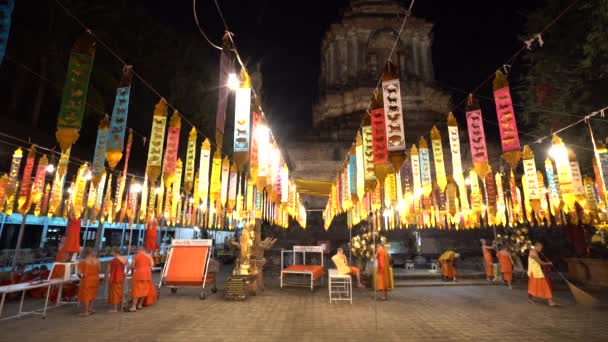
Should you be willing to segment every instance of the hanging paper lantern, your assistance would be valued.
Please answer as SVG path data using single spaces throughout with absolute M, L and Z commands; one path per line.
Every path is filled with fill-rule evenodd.
M 45 154 L 39 160 L 35 175 L 34 182 L 32 186 L 32 190 L 31 199 L 32 203 L 37 204 L 41 199 L 43 194 L 45 182 L 46 175 L 46 171 L 48 164 L 48 160 Z
M 457 122 L 451 111 L 448 115 L 448 130 L 452 160 L 452 164 L 453 170 L 452 174 L 459 187 L 460 205 L 463 211 L 469 210 L 469 204 L 467 196 L 467 190 L 465 186 L 464 181 L 460 148 L 460 143 Z
M 31 204 L 30 194 L 31 194 L 32 183 L 31 176 L 34 168 L 36 148 L 32 146 L 29 151 L 26 162 L 22 177 L 20 193 L 18 199 L 18 209 L 21 214 L 25 214 L 29 211 Z
M 496 75 L 493 84 L 494 96 L 497 112 L 503 157 L 512 168 L 516 167 L 521 157 L 519 135 L 514 111 L 508 82 L 504 74 L 500 71 L 496 71 Z
M 424 192 L 424 196 L 427 197 L 429 196 L 432 190 L 431 166 L 430 163 L 430 154 L 427 141 L 422 136 L 419 141 L 420 170 L 421 180 L 421 185 Z
M 187 196 L 189 195 L 193 187 L 194 179 L 196 144 L 197 133 L 195 128 L 193 126 L 189 134 L 187 149 L 186 163 L 185 167 L 184 184 L 184 190 Z
M 161 167 L 162 163 L 164 139 L 165 139 L 165 130 L 167 118 L 167 104 L 163 97 L 156 105 L 153 114 L 153 120 L 149 145 L 146 170 L 151 184 L 154 184 L 160 175 L 162 169 Z
M 571 169 L 573 190 L 578 200 L 584 200 L 585 194 L 585 188 L 583 184 L 583 178 L 580 171 L 580 167 L 576 155 L 572 149 L 568 149 L 568 157 Z
M 397 200 L 396 181 L 395 175 L 394 173 L 390 173 L 386 176 L 385 185 L 385 206 L 389 208 L 391 208 L 395 206 Z
M 67 168 L 67 164 L 70 151 L 68 149 L 67 153 L 62 153 L 54 179 L 52 184 L 48 210 L 47 214 L 49 217 L 53 216 L 59 207 L 60 206 L 63 193 L 63 185 L 65 176 L 65 172 Z
M 3 174 L 0 178 L 0 213 L 4 212 L 5 207 L 4 205 L 7 198 L 7 188 L 8 178 L 7 174 Z
M 468 129 L 469 140 L 471 151 L 471 155 L 476 174 L 482 179 L 485 179 L 486 174 L 489 172 L 489 165 L 483 121 L 482 113 L 478 101 L 470 94 L 467 103 L 467 111 L 466 113 Z
M 209 140 L 206 138 L 201 146 L 200 154 L 199 171 L 198 195 L 203 207 L 203 211 L 205 211 L 207 206 L 207 199 L 209 191 L 209 177 L 211 154 L 211 148 Z
M 249 156 L 250 142 L 250 128 L 251 106 L 251 86 L 249 76 L 243 68 L 241 74 L 242 82 L 240 87 L 236 89 L 235 100 L 234 138 L 233 151 L 233 155 L 234 161 L 238 169 L 241 171 Z
M 108 138 L 109 119 L 105 116 L 100 122 L 98 126 L 98 131 L 93 161 L 92 168 L 92 177 L 91 181 L 95 188 L 98 186 L 102 175 L 105 171 L 105 158 L 107 146 Z M 120 152 L 122 153 L 122 149 Z
M 7 201 L 5 209 L 5 213 L 9 216 L 12 214 L 13 210 L 14 201 L 14 197 L 16 193 L 20 167 L 23 154 L 22 150 L 18 147 L 13 154 L 13 156 L 10 169 L 6 187 L 6 195 Z
M 110 131 L 107 140 L 107 146 L 105 154 L 110 169 L 113 170 L 121 159 L 122 158 L 124 139 L 126 128 L 128 114 L 130 93 L 132 78 L 131 66 L 125 66 L 123 69 L 123 73 L 117 90 L 111 119 L 110 126 Z M 152 135 L 155 132 L 153 126 Z M 164 133 L 164 125 L 163 127 L 163 135 Z
M 86 208 L 88 208 L 90 213 L 93 208 L 95 204 L 97 197 L 97 187 L 93 186 L 93 184 L 89 185 L 88 194 L 86 197 Z
M 442 192 L 447 184 L 447 177 L 445 169 L 444 158 L 440 132 L 435 125 L 431 130 L 431 142 L 434 160 L 436 178 L 438 187 Z
M 78 38 L 73 47 L 70 56 L 63 92 L 57 123 L 56 138 L 64 154 L 78 139 L 86 104 L 86 100 L 93 60 L 95 49 L 95 40 L 90 34 L 86 33 Z

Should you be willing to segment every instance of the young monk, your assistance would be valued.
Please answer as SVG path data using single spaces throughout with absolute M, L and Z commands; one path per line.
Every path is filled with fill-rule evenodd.
M 155 219 L 154 219 L 152 220 L 151 220 L 145 232 L 144 241 L 145 250 L 150 254 L 154 254 L 155 252 L 158 248 L 157 240 L 158 238 L 157 223 Z
M 487 245 L 487 243 L 485 239 L 480 239 L 483 256 L 484 260 L 486 277 L 487 281 L 494 281 L 493 263 L 493 259 L 491 251 L 495 249 L 494 245 Z
M 77 286 L 72 283 L 67 283 L 63 285 L 62 294 L 62 298 L 58 298 L 59 290 L 58 286 L 54 286 L 52 287 L 50 296 L 51 302 L 56 303 L 60 300 L 65 299 L 70 299 L 76 295 L 78 290 Z M 57 254 L 55 258 L 55 262 L 58 263 L 69 262 L 71 257 L 72 253 L 70 253 L 64 248 L 65 244 L 65 236 L 60 241 Z M 57 279 L 64 278 L 65 270 L 65 265 L 57 265 L 54 266 L 50 275 L 50 279 Z
M 558 304 L 552 300 L 552 293 L 546 278 L 542 270 L 542 266 L 548 265 L 552 265 L 552 263 L 543 261 L 540 257 L 543 247 L 542 243 L 536 242 L 529 253 L 528 264 L 528 275 L 529 279 L 528 286 L 528 302 L 533 304 L 535 303 L 534 298 L 535 297 L 547 300 L 549 306 L 557 306 Z
M 342 248 L 337 248 L 337 254 L 332 257 L 332 260 L 336 266 L 339 274 L 344 275 L 351 275 L 355 276 L 357 281 L 358 287 L 364 287 L 361 281 L 360 276 L 360 272 L 359 268 L 353 266 L 349 266 L 347 259 Z
M 448 250 L 441 255 L 438 260 L 441 270 L 443 280 L 456 282 L 456 271 L 453 265 L 454 260 L 460 257 L 460 254 L 455 252 L 451 250 Z
M 497 257 L 499 261 L 501 268 L 503 279 L 506 282 L 509 289 L 512 289 L 512 274 L 514 262 L 513 263 L 512 256 L 509 246 L 505 243 L 497 254 Z
M 94 253 L 92 248 L 88 247 L 85 250 L 85 256 L 84 260 L 80 261 L 78 265 L 78 275 L 80 279 L 80 284 L 78 294 L 78 302 L 83 303 L 84 309 L 81 315 L 88 316 L 93 313 L 93 303 L 96 299 L 99 282 L 99 266 L 100 268 L 99 260 L 95 258 Z
M 109 283 L 108 304 L 113 305 L 113 309 L 109 312 L 114 313 L 118 312 L 118 305 L 123 303 L 123 289 L 125 277 L 124 266 L 129 262 L 124 256 L 120 255 L 120 251 L 118 247 L 114 247 L 112 250 L 112 256 L 114 257 L 108 264 L 106 271 L 106 275 L 105 279 L 108 279 Z
M 143 246 L 138 246 L 138 252 L 133 257 L 133 262 L 131 268 L 133 273 L 131 294 L 132 298 L 131 305 L 129 309 L 130 312 L 134 312 L 138 309 L 142 309 L 145 300 L 150 294 L 151 290 L 154 290 L 152 283 L 151 270 L 153 263 L 152 257 L 146 253 Z
M 384 243 L 381 241 L 377 248 L 376 253 L 377 264 L 376 275 L 376 290 L 382 292 L 377 300 L 386 301 L 387 299 L 387 293 L 390 288 L 390 255 L 384 247 Z

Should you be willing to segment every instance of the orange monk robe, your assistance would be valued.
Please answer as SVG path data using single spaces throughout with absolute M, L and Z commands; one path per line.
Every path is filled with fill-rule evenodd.
M 71 283 L 64 283 L 62 291 L 62 298 L 70 298 L 75 296 L 77 292 L 78 288 L 75 284 Z M 56 265 L 52 268 L 52 272 L 50 275 L 50 279 L 63 279 L 65 272 L 65 265 Z M 66 262 L 69 258 L 70 253 L 69 253 L 62 247 L 58 252 L 55 259 L 55 262 Z M 50 298 L 53 303 L 57 303 L 58 290 L 58 286 L 53 286 L 53 288 L 51 291 Z
M 79 273 L 84 274 L 80 280 L 80 284 L 78 294 L 78 302 L 90 302 L 95 300 L 97 296 L 97 292 L 99 283 L 99 269 L 97 264 L 91 264 L 83 260 L 78 265 L 78 269 Z
M 390 266 L 390 254 L 386 251 L 384 247 L 379 246 L 376 253 L 377 258 L 376 279 L 376 289 L 379 291 L 385 291 L 391 289 Z
M 528 286 L 528 294 L 532 296 L 544 299 L 552 299 L 552 292 L 547 280 L 542 270 L 541 266 L 536 260 L 532 258 L 534 256 L 539 257 L 536 251 L 532 249 L 529 253 L 528 264 L 528 275 L 529 279 Z
M 145 234 L 144 245 L 144 249 L 149 252 L 155 252 L 158 248 L 157 240 L 158 236 L 157 226 L 154 222 L 146 229 Z
M 80 253 L 80 240 L 81 222 L 80 218 L 78 219 L 71 218 L 68 223 L 66 231 L 66 234 L 64 242 L 63 249 L 66 253 Z
M 441 273 L 444 278 L 453 279 L 456 277 L 456 271 L 453 265 L 453 262 L 455 258 L 456 253 L 450 250 L 448 250 L 441 255 L 438 260 L 440 264 L 441 268 Z
M 493 272 L 493 260 L 491 251 L 485 248 L 481 248 L 483 249 L 483 255 L 485 266 L 485 272 L 487 277 L 493 277 L 494 273 Z
M 122 303 L 123 299 L 123 291 L 125 275 L 124 266 L 116 257 L 109 262 L 110 272 L 109 281 L 109 285 L 108 304 L 117 305 Z
M 512 276 L 513 266 L 510 258 L 508 254 L 507 254 L 500 251 L 497 253 L 497 257 L 501 267 L 501 271 L 503 276 L 504 281 L 512 281 Z
M 152 263 L 149 256 L 142 252 L 138 252 L 133 258 L 135 269 L 133 273 L 131 295 L 133 299 L 137 298 L 148 297 L 150 294 L 150 287 L 153 287 L 152 282 L 151 271 Z

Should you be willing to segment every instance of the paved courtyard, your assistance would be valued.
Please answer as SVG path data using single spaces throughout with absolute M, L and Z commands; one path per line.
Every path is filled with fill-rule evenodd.
M 210 295 L 203 301 L 197 299 L 198 290 L 181 288 L 175 296 L 162 288 L 159 303 L 138 313 L 106 314 L 107 307 L 100 300 L 96 305 L 97 312 L 89 317 L 78 317 L 75 306 L 64 306 L 50 310 L 46 319 L 32 316 L 0 322 L 0 341 L 255 341 L 470 341 L 518 341 L 524 340 L 545 341 L 605 341 L 608 334 L 608 309 L 589 309 L 575 305 L 568 290 L 556 291 L 556 298 L 563 306 L 559 308 L 551 308 L 543 304 L 534 305 L 526 303 L 525 283 L 519 283 L 513 291 L 501 286 L 411 287 L 399 288 L 392 292 L 388 302 L 372 301 L 373 293 L 370 289 L 356 289 L 353 304 L 328 304 L 327 288 L 320 288 L 313 293 L 303 288 L 278 289 L 272 279 L 268 288 L 257 296 L 248 298 L 245 302 L 229 302 L 215 294 Z M 595 295 L 606 297 L 606 293 L 599 292 Z

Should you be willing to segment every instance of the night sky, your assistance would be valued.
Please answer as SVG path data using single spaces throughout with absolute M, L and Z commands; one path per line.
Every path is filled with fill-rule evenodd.
M 322 36 L 332 22 L 338 20 L 341 10 L 348 5 L 349 0 L 311 0 L 294 7 L 293 1 L 262 0 L 256 1 L 226 0 L 219 2 L 230 30 L 234 33 L 237 47 L 251 69 L 255 63 L 261 62 L 263 76 L 264 108 L 276 129 L 287 129 L 290 134 L 304 132 L 303 127 L 310 128 L 312 119 L 311 112 L 317 93 L 320 59 L 320 47 Z M 508 59 L 523 43 L 520 36 L 524 33 L 526 13 L 543 3 L 539 0 L 516 0 L 505 2 L 476 0 L 470 1 L 418 0 L 413 7 L 413 15 L 435 22 L 433 52 L 433 62 L 438 85 L 453 95 L 453 104 L 459 103 L 467 93 L 477 86 Z M 160 20 L 183 31 L 196 30 L 192 14 L 192 1 L 173 2 L 170 7 L 159 1 L 147 1 L 151 13 Z M 199 0 L 198 5 L 199 19 L 207 33 L 219 42 L 224 29 L 213 2 Z M 522 59 L 514 64 L 513 73 L 521 72 Z M 482 95 L 490 96 L 490 83 L 480 90 Z M 406 8 L 410 1 L 401 1 Z

